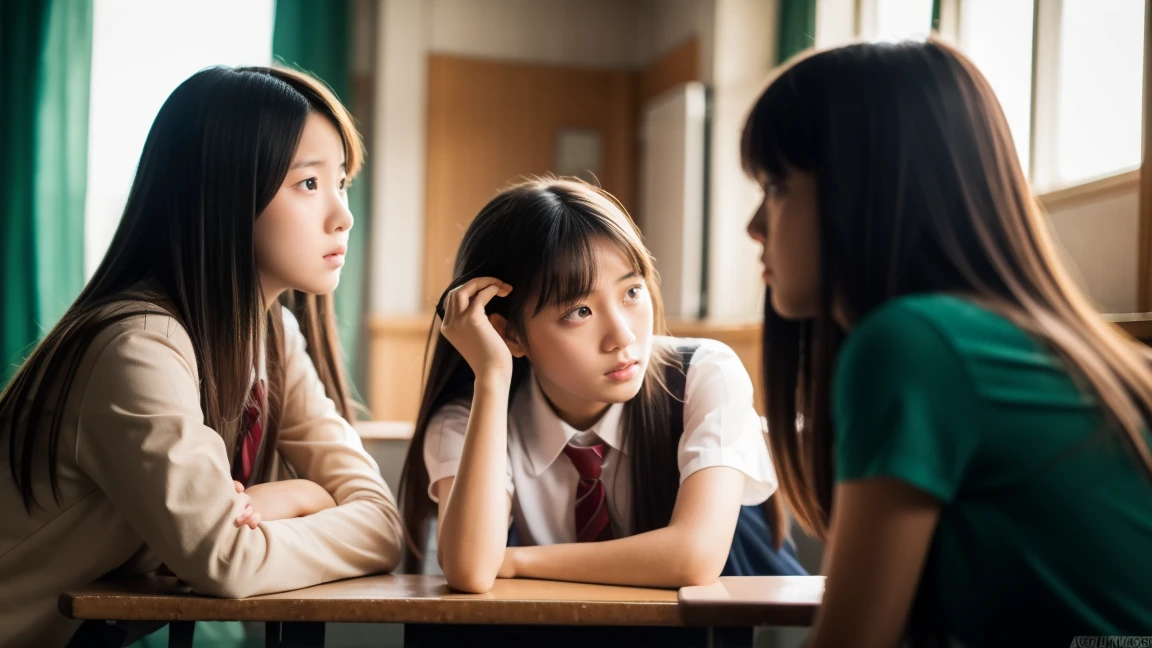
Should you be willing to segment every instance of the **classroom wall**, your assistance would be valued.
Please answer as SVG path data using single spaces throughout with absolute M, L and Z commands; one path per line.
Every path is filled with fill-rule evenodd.
M 1066 254 L 1066 260 L 1092 299 L 1102 311 L 1112 313 L 1129 313 L 1138 311 L 1138 172 L 1132 172 L 1065 192 L 1054 192 L 1040 198 L 1046 207 L 1058 241 Z
M 380 0 L 376 31 L 380 35 L 375 61 L 378 77 L 373 143 L 374 210 L 370 226 L 372 242 L 370 311 L 373 317 L 373 365 L 395 365 L 387 359 L 405 358 L 405 366 L 420 355 L 428 318 L 420 316 L 416 325 L 407 319 L 428 310 L 424 286 L 444 281 L 428 276 L 425 253 L 428 152 L 428 55 L 453 56 L 508 63 L 523 59 L 560 67 L 586 67 L 597 63 L 632 64 L 640 80 L 640 104 L 669 84 L 696 78 L 711 83 L 713 94 L 712 184 L 710 188 L 710 318 L 724 328 L 758 321 L 762 297 L 756 262 L 756 248 L 743 234 L 743 224 L 758 200 L 758 190 L 739 169 L 738 137 L 747 109 L 769 75 L 775 51 L 776 2 L 753 0 L 630 0 L 622 2 L 495 0 L 478 3 L 461 0 Z M 1091 296 L 1104 311 L 1136 311 L 1136 184 L 1118 189 L 1114 183 L 1108 191 L 1071 196 L 1059 191 L 1048 206 L 1057 236 Z M 554 25 L 557 20 L 570 20 L 580 38 L 558 42 L 523 36 L 513 49 L 507 42 L 528 24 Z M 375 371 L 368 391 L 376 395 L 384 385 L 406 384 L 405 373 L 382 377 Z M 610 45 L 585 38 L 601 27 L 612 35 Z M 619 46 L 630 23 L 635 32 L 631 49 Z M 411 407 L 377 409 L 377 415 L 407 412 Z M 471 217 L 475 205 L 450 208 Z M 510 20 L 492 20 L 500 12 L 518 14 Z M 462 29 L 471 22 L 482 29 Z M 377 405 L 382 397 L 368 396 Z
M 367 230 L 371 239 L 369 264 L 370 272 L 368 307 L 370 313 L 385 315 L 409 315 L 419 312 L 423 254 L 427 67 L 427 44 L 430 28 L 426 3 L 403 0 L 379 0 L 376 29 L 378 36 L 376 68 L 376 94 L 373 139 L 369 148 L 372 189 L 372 212 Z
M 763 88 L 775 63 L 778 2 L 758 0 L 716 0 L 712 81 L 713 95 L 710 197 L 709 201 L 708 316 L 713 319 L 744 321 L 759 319 L 762 313 L 763 287 L 761 283 L 757 245 L 745 235 L 745 225 L 761 198 L 761 190 L 744 174 L 740 159 L 740 136 L 749 108 Z
M 430 313 L 444 287 L 452 280 L 454 257 L 464 232 L 478 211 L 510 180 L 542 175 L 555 169 L 558 133 L 566 127 L 596 132 L 602 138 L 600 183 L 627 208 L 632 208 L 636 171 L 636 74 L 627 68 L 597 69 L 558 65 L 480 59 L 432 52 L 428 65 L 428 100 L 424 283 L 423 296 L 426 311 Z
M 636 27 L 644 3 L 627 0 L 482 0 L 426 0 L 430 25 L 429 50 L 440 54 L 536 63 L 606 68 L 635 67 L 641 63 L 642 52 L 635 37 Z
M 635 37 L 640 53 L 639 65 L 649 64 L 693 39 L 698 40 L 699 64 L 699 80 L 707 84 L 712 82 L 716 0 L 636 0 L 638 17 Z
M 375 62 L 377 75 L 372 152 L 373 211 L 370 220 L 371 244 L 369 309 L 372 314 L 405 316 L 420 312 L 424 305 L 421 296 L 426 280 L 423 269 L 427 114 L 427 55 L 432 54 L 569 66 L 642 70 L 695 37 L 699 63 L 696 78 L 707 83 L 713 79 L 714 22 L 718 6 L 716 0 L 428 0 L 379 0 L 378 18 L 374 27 L 379 36 Z M 762 4 L 775 6 L 774 0 Z

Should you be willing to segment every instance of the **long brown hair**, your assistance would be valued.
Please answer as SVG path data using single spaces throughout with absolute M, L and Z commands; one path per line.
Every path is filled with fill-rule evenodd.
M 911 293 L 946 292 L 967 296 L 1010 319 L 1054 351 L 1086 389 L 1098 395 L 1105 413 L 1143 471 L 1152 478 L 1152 455 L 1142 435 L 1152 413 L 1152 374 L 1149 350 L 1103 320 L 1063 266 L 1046 217 L 1032 193 L 1019 163 L 1005 117 L 989 83 L 969 60 L 947 44 L 931 40 L 919 43 L 849 45 L 799 58 L 781 72 L 756 102 L 744 128 L 742 150 L 746 170 L 786 179 L 789 167 L 813 173 L 817 181 L 821 285 L 817 316 L 805 321 L 785 321 L 766 307 L 764 334 L 764 375 L 771 445 L 784 492 L 805 531 L 824 540 L 832 505 L 833 469 L 829 382 L 842 332 L 832 319 L 833 302 L 854 322 L 890 299 Z
M 505 316 L 512 335 L 522 335 L 525 321 L 548 306 L 572 304 L 590 293 L 596 283 L 594 244 L 602 239 L 617 247 L 648 286 L 654 309 L 654 335 L 667 335 L 658 278 L 652 258 L 626 211 L 609 193 L 574 178 L 531 180 L 503 191 L 482 209 L 466 232 L 456 258 L 454 286 L 475 277 L 494 276 L 518 288 L 506 298 L 493 299 L 487 311 Z M 633 500 L 645 505 L 632 507 L 632 525 L 637 534 L 668 525 L 679 487 L 677 456 L 677 436 L 671 436 L 671 412 L 663 373 L 680 360 L 673 349 L 656 344 L 640 393 L 624 405 L 622 439 L 628 450 Z M 445 404 L 470 394 L 475 376 L 456 349 L 437 331 L 435 320 L 430 341 L 431 360 L 413 436 L 400 480 L 399 500 L 409 537 L 410 558 L 421 556 L 428 523 L 437 513 L 428 495 L 429 479 L 423 453 L 429 419 Z M 515 360 L 512 382 L 512 394 L 528 373 L 528 360 L 521 358 Z
M 33 489 L 34 464 L 47 445 L 47 464 L 54 500 L 58 502 L 57 453 L 63 412 L 80 362 L 93 338 L 110 324 L 154 309 L 130 306 L 130 302 L 149 302 L 166 310 L 185 327 L 194 348 L 201 382 L 200 401 L 205 424 L 225 434 L 226 422 L 239 420 L 261 343 L 265 345 L 269 384 L 269 426 L 258 480 L 266 480 L 271 469 L 283 381 L 283 335 L 280 312 L 266 310 L 254 250 L 254 224 L 284 181 L 309 114 L 328 117 L 342 135 L 349 177 L 357 173 L 363 157 L 362 143 L 350 115 L 323 83 L 295 70 L 263 67 L 213 67 L 194 74 L 173 91 L 160 110 L 150 130 L 120 224 L 100 266 L 76 300 L 25 361 L 0 395 L 0 437 L 7 436 L 10 470 L 28 511 L 38 502 Z M 327 391 L 344 417 L 352 414 L 337 335 L 332 297 L 296 293 L 282 296 L 282 304 L 297 316 L 310 356 Z

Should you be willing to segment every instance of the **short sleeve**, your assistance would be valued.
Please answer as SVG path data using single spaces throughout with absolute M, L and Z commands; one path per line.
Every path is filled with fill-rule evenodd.
M 435 485 L 439 480 L 457 475 L 462 455 L 470 412 L 471 399 L 461 398 L 450 402 L 439 409 L 430 417 L 424 441 L 424 458 L 429 477 L 429 496 L 433 502 L 438 502 L 438 497 L 435 492 Z M 514 493 L 511 464 L 508 460 L 506 489 L 510 496 Z
M 738 469 L 746 476 L 741 505 L 760 504 L 775 492 L 778 482 L 766 443 L 762 420 L 754 408 L 752 382 L 740 359 L 731 348 L 717 341 L 703 340 L 693 356 L 686 375 L 684 414 L 684 432 L 677 452 L 681 483 L 694 472 L 717 465 Z
M 881 477 L 897 478 L 947 503 L 956 496 L 979 442 L 981 409 L 961 352 L 951 343 L 942 329 L 925 313 L 899 302 L 887 305 L 864 320 L 848 337 L 839 359 L 834 379 L 833 400 L 837 481 L 847 481 Z

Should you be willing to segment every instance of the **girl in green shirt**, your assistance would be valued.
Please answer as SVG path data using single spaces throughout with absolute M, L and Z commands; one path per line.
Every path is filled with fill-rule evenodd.
M 784 493 L 804 529 L 825 541 L 826 594 L 809 645 L 891 648 L 905 638 L 924 645 L 952 640 L 968 646 L 1069 646 L 1085 635 L 1152 635 L 1152 467 L 1147 425 L 1152 409 L 1152 358 L 1146 348 L 1103 321 L 1061 263 L 1046 220 L 1020 166 L 1002 110 L 984 76 L 958 51 L 932 39 L 925 43 L 857 44 L 805 56 L 787 66 L 762 94 L 750 113 L 743 135 L 744 167 L 763 186 L 765 199 L 747 229 L 761 245 L 769 301 L 764 326 L 765 385 L 772 451 Z

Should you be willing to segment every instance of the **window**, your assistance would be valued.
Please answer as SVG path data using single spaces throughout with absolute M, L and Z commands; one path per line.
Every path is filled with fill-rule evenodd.
M 163 101 L 186 77 L 210 65 L 270 64 L 274 0 L 198 0 L 194 2 L 157 2 L 153 0 L 95 0 L 89 124 L 88 177 L 85 223 L 85 273 L 89 278 L 101 261 L 121 217 L 148 130 Z
M 1022 166 L 1027 174 L 1029 169 L 1032 125 L 1032 66 L 1033 0 L 964 0 L 960 5 L 960 46 L 988 79 L 1004 110 Z
M 907 39 L 922 39 L 930 33 L 932 18 L 932 0 L 873 0 L 875 6 L 874 29 L 871 37 L 875 40 L 895 41 Z
M 1059 56 L 1055 66 L 1056 102 L 1052 136 L 1055 143 L 1055 168 L 1051 170 L 1050 185 L 1065 186 L 1138 167 L 1141 160 L 1141 131 L 1144 7 L 1144 0 L 1063 0 L 1059 28 Z

